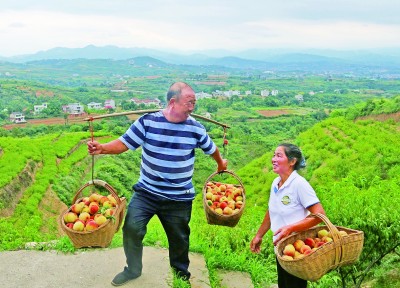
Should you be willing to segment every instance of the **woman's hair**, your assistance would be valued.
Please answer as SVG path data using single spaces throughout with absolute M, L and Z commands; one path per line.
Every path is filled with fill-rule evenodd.
M 293 144 L 287 143 L 282 143 L 277 146 L 280 146 L 284 148 L 285 154 L 289 160 L 296 159 L 296 164 L 295 162 L 294 170 L 298 170 L 305 167 L 306 165 L 305 159 L 299 147 Z

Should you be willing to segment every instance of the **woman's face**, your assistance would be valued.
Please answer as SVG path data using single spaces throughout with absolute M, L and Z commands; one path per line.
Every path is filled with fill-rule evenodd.
M 280 175 L 285 174 L 289 174 L 293 171 L 295 162 L 296 161 L 295 159 L 289 160 L 287 157 L 283 146 L 278 146 L 276 149 L 272 158 L 272 162 L 273 170 L 274 172 Z

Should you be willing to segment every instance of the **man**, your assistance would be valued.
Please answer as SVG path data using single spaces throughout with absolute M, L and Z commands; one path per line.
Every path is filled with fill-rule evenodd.
M 123 228 L 123 242 L 127 265 L 122 272 L 116 275 L 112 281 L 113 286 L 120 286 L 140 276 L 142 272 L 143 239 L 146 233 L 146 227 L 151 218 L 156 214 L 159 218 L 168 237 L 170 265 L 178 277 L 188 280 L 190 276 L 189 268 L 189 239 L 190 231 L 189 224 L 191 216 L 192 204 L 195 195 L 192 180 L 194 170 L 195 148 L 201 148 L 204 153 L 211 155 L 217 164 L 217 171 L 227 170 L 227 160 L 222 158 L 219 150 L 207 134 L 205 128 L 190 115 L 194 109 L 196 101 L 194 90 L 187 84 L 182 82 L 178 82 L 171 85 L 167 94 L 168 106 L 164 109 L 154 113 L 146 114 L 137 119 L 125 133 L 117 139 L 105 144 L 101 144 L 96 141 L 88 141 L 89 154 L 117 154 L 142 147 L 142 155 L 140 176 L 138 181 L 133 187 L 134 193 L 128 207 Z

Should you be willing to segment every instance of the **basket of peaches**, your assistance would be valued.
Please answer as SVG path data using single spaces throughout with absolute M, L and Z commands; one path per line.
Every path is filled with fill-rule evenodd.
M 119 230 L 124 216 L 126 205 L 126 200 L 124 197 L 120 198 L 113 187 L 103 180 L 94 179 L 84 184 L 76 193 L 72 201 L 72 205 L 60 215 L 59 220 L 60 227 L 70 239 L 75 248 L 92 247 L 100 247 L 104 248 L 109 246 L 115 233 Z
M 203 205 L 206 215 L 207 223 L 213 225 L 218 225 L 232 227 L 236 226 L 240 219 L 244 211 L 245 205 L 245 188 L 240 178 L 233 172 L 225 169 L 224 171 L 216 172 L 210 175 L 203 186 Z
M 326 215 L 318 214 L 311 214 L 307 217 L 315 217 L 319 218 L 323 221 L 323 225 L 318 225 L 307 230 L 294 233 L 279 241 L 274 249 L 278 261 L 282 268 L 291 274 L 308 281 L 317 281 L 325 274 L 339 267 L 350 265 L 357 261 L 363 249 L 364 235 L 363 231 L 333 225 Z

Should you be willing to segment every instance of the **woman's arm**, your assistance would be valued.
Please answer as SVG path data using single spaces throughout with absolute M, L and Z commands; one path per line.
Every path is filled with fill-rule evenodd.
M 259 253 L 261 250 L 261 245 L 263 236 L 265 235 L 270 228 L 271 223 L 270 222 L 270 218 L 269 211 L 268 209 L 262 223 L 259 228 L 255 236 L 252 241 L 251 240 L 250 247 L 251 251 L 255 253 Z
M 297 232 L 306 230 L 320 223 L 322 220 L 318 218 L 312 217 L 308 217 L 306 218 L 290 225 L 285 226 L 278 229 L 274 235 L 278 235 L 274 242 L 274 246 L 275 245 L 282 239 L 294 232 Z M 325 212 L 321 203 L 317 203 L 307 208 L 310 212 L 314 214 L 319 213 L 325 215 Z

